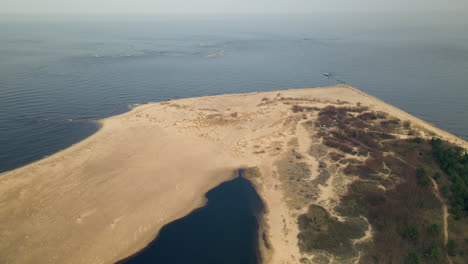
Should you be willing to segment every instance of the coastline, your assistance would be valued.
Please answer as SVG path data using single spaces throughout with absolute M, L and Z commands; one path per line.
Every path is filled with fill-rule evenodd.
M 299 148 L 306 150 L 307 140 L 300 132 L 299 121 L 289 116 L 291 105 L 309 103 L 322 107 L 333 103 L 354 105 L 360 103 L 411 123 L 466 148 L 467 142 L 355 88 L 344 86 L 299 89 L 243 94 L 233 94 L 181 99 L 138 106 L 127 113 L 100 120 L 98 131 L 84 140 L 50 156 L 12 171 L 0 174 L 0 222 L 5 225 L 0 230 L 0 235 L 5 238 L 0 244 L 0 262 L 37 263 L 113 263 L 137 252 L 154 239 L 162 226 L 186 215 L 204 205 L 206 192 L 234 176 L 233 172 L 240 168 L 259 167 L 261 177 L 251 180 L 266 208 L 260 222 L 259 237 L 265 229 L 271 249 L 261 248 L 263 259 L 271 263 L 286 263 L 300 259 L 297 241 L 296 212 L 291 211 L 284 199 L 284 192 L 277 174 L 276 162 L 289 150 L 288 143 L 292 138 L 299 138 Z

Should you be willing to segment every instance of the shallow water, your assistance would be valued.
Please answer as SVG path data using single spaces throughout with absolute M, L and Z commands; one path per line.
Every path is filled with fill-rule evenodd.
M 468 139 L 468 39 L 466 18 L 448 20 L 446 16 L 385 15 L 347 14 L 326 14 L 305 16 L 263 15 L 212 17 L 148 17 L 130 18 L 114 17 L 30 18 L 26 20 L 0 17 L 0 172 L 12 169 L 54 153 L 95 132 L 95 126 L 87 122 L 127 111 L 132 105 L 177 98 L 221 94 L 323 86 L 331 84 L 321 73 L 330 72 L 336 77 L 459 136 Z M 225 55 L 213 58 L 206 56 L 223 50 Z
M 171 223 L 162 228 L 157 238 L 145 249 L 128 259 L 118 262 L 128 264 L 147 264 L 151 263 L 166 264 L 221 264 L 254 264 L 258 263 L 258 256 L 257 252 L 258 236 L 257 232 L 258 226 L 257 216 L 263 212 L 263 206 L 261 200 L 249 181 L 240 176 L 217 187 L 207 193 L 208 203 L 203 207 L 193 212 L 187 216 Z

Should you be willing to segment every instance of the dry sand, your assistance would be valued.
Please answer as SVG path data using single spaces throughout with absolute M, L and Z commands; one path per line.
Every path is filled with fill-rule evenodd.
M 323 106 L 345 101 L 350 105 L 362 104 L 387 113 L 420 127 L 467 148 L 466 142 L 356 89 L 344 86 L 304 89 L 183 99 L 140 106 L 127 113 L 102 120 L 100 130 L 89 138 L 40 161 L 0 175 L 0 263 L 113 263 L 145 247 L 157 234 L 162 226 L 189 213 L 205 202 L 204 194 L 210 189 L 234 176 L 233 172 L 236 168 L 258 166 L 262 176 L 253 181 L 267 208 L 264 225 L 271 249 L 262 250 L 267 263 L 297 263 L 301 256 L 297 244 L 297 231 L 296 217 L 300 210 L 291 208 L 286 200 L 283 184 L 277 174 L 276 161 L 289 150 L 288 143 L 296 137 L 299 151 L 306 152 L 310 140 L 301 128 L 300 114 L 292 114 L 291 104 Z M 323 189 L 319 201 L 325 205 L 336 196 L 337 189 L 330 187 Z M 317 165 L 316 159 L 307 161 L 316 175 Z

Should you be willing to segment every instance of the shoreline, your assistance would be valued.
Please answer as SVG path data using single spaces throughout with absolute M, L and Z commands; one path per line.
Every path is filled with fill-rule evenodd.
M 284 198 L 284 189 L 277 173 L 277 162 L 290 150 L 289 142 L 297 137 L 299 149 L 307 150 L 307 139 L 300 133 L 301 121 L 298 115 L 291 114 L 291 106 L 311 104 L 321 107 L 329 105 L 355 105 L 359 103 L 377 111 L 383 111 L 402 120 L 409 120 L 413 124 L 466 148 L 467 142 L 372 96 L 349 86 L 340 86 L 220 95 L 180 99 L 140 105 L 125 113 L 97 121 L 99 129 L 87 138 L 50 156 L 14 170 L 0 174 L 0 222 L 5 225 L 0 231 L 5 240 L 0 243 L 0 262 L 71 263 L 113 263 L 139 251 L 155 238 L 163 226 L 184 216 L 204 205 L 206 193 L 233 176 L 232 172 L 240 168 L 258 167 L 261 176 L 253 180 L 249 179 L 265 205 L 265 213 L 259 223 L 259 242 L 263 241 L 260 233 L 266 231 L 271 250 L 263 250 L 262 257 L 270 263 L 281 263 L 299 259 L 301 255 L 297 247 L 296 211 L 290 209 Z M 332 190 L 325 200 L 333 198 L 336 193 Z M 315 176 L 316 162 L 310 161 Z
M 107 117 L 102 119 L 89 121 L 91 123 L 95 124 L 97 129 L 94 133 L 83 139 L 63 149 L 14 169 L 0 172 L 0 175 L 6 174 L 11 171 L 20 169 L 39 162 L 52 156 L 68 150 L 79 144 L 84 143 L 100 132 L 106 121 L 107 120 L 131 114 L 134 111 L 138 110 L 138 108 L 142 108 L 157 104 L 171 102 L 175 102 L 190 99 L 208 99 L 223 96 L 238 96 L 258 94 L 264 94 L 277 92 L 290 91 L 292 92 L 297 91 L 302 91 L 312 89 L 325 89 L 333 87 L 343 87 L 355 91 L 363 96 L 368 97 L 390 107 L 399 112 L 401 116 L 414 120 L 418 123 L 422 123 L 429 128 L 437 131 L 437 133 L 446 135 L 444 139 L 468 149 L 467 141 L 460 137 L 450 132 L 444 130 L 427 121 L 417 117 L 377 97 L 362 91 L 356 88 L 346 84 L 341 84 L 343 85 L 305 88 L 297 88 L 282 90 L 277 90 L 257 92 L 211 95 L 196 97 L 191 97 L 175 99 L 171 99 L 157 102 L 150 102 L 142 104 L 139 104 L 125 112 L 120 114 Z

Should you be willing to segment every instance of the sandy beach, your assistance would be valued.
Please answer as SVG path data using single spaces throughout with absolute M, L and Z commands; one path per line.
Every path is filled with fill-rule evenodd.
M 270 245 L 269 250 L 261 245 L 265 262 L 274 264 L 297 263 L 302 256 L 298 247 L 297 215 L 305 210 L 303 201 L 294 201 L 288 196 L 289 190 L 280 177 L 282 162 L 293 146 L 309 166 L 312 173 L 311 178 L 317 177 L 319 161 L 306 153 L 314 139 L 309 137 L 302 124 L 307 121 L 302 114 L 290 111 L 292 106 L 324 107 L 328 105 L 353 106 L 365 106 L 375 111 L 382 111 L 403 121 L 407 121 L 426 138 L 436 135 L 467 149 L 467 142 L 357 89 L 345 85 L 330 87 L 314 88 L 191 98 L 141 105 L 126 113 L 99 121 L 101 127 L 99 131 L 85 140 L 42 160 L 0 175 L 0 263 L 113 263 L 128 256 L 145 247 L 167 223 L 184 216 L 205 203 L 204 193 L 235 175 L 235 170 L 241 168 L 258 167 L 261 176 L 251 179 L 267 208 L 262 227 Z M 325 208 L 331 208 L 349 181 L 337 177 L 328 179 L 328 184 L 319 186 L 317 202 Z

